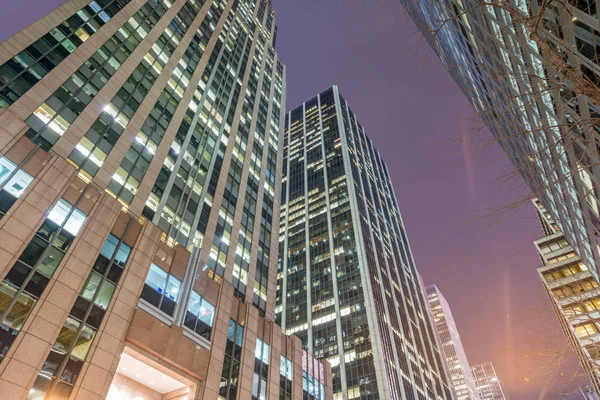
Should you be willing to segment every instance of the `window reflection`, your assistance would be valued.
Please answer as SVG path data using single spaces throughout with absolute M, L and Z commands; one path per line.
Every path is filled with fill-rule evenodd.
M 169 274 L 154 264 L 152 264 L 147 277 L 142 293 L 141 298 L 153 306 L 159 309 L 168 315 L 172 317 L 178 299 L 181 286 L 181 281 L 172 275 Z

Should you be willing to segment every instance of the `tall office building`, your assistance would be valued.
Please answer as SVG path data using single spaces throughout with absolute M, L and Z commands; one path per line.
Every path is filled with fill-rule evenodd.
M 491 362 L 480 364 L 472 367 L 472 373 L 475 379 L 481 400 L 506 400 L 498 377 L 495 372 L 493 365 Z
M 534 242 L 542 263 L 538 271 L 559 322 L 573 353 L 577 356 L 582 367 L 589 377 L 591 385 L 588 391 L 593 390 L 598 394 L 600 393 L 600 325 L 597 320 L 600 315 L 600 285 L 566 240 L 559 228 L 540 202 L 536 199 L 533 203 L 535 207 L 544 232 L 544 237 Z M 567 347 L 564 352 L 569 352 Z
M 581 387 L 580 390 L 584 400 L 600 400 L 600 396 L 596 390 L 592 387 Z
M 246 399 L 323 399 L 332 397 L 330 367 L 302 349 L 301 339 L 284 335 L 274 321 L 278 245 L 277 241 L 280 168 L 285 95 L 285 69 L 274 51 L 277 30 L 269 0 L 71 0 L 0 45 L 0 391 L 2 399 Z
M 452 315 L 450 306 L 446 299 L 436 285 L 430 285 L 426 289 L 429 305 L 440 342 L 441 348 L 448 370 L 449 377 L 456 396 L 457 400 L 480 400 L 478 392 L 465 351 L 464 350 L 456 324 Z
M 450 399 L 451 395 L 406 234 L 386 165 L 337 88 L 333 86 L 287 114 L 283 140 L 283 177 L 281 195 L 280 255 L 277 298 L 277 319 L 286 332 L 298 335 L 315 356 L 327 358 L 333 367 L 334 399 Z
M 598 4 L 596 0 L 553 2 L 524 1 L 490 2 L 485 5 L 479 0 L 450 0 L 444 1 L 400 0 L 406 9 L 529 186 L 555 220 L 568 241 L 598 280 L 600 267 L 600 255 L 596 238 L 600 232 L 599 151 L 595 144 L 600 130 L 600 107 L 583 94 L 596 92 L 600 81 L 600 68 L 597 48 L 600 38 L 597 20 Z M 563 79 L 567 70 L 576 77 Z M 529 29 L 537 29 L 534 39 L 530 35 Z M 575 90 L 573 82 L 578 82 L 580 90 Z M 540 19 L 522 17 L 542 15 Z M 540 15 L 540 3 L 545 6 Z

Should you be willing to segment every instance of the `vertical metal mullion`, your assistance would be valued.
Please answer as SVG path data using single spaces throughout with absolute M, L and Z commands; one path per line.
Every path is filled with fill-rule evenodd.
M 240 315 L 240 305 L 238 304 L 235 323 L 233 339 L 233 343 L 232 350 L 230 354 L 230 360 L 231 360 L 227 382 L 227 387 L 226 394 L 225 398 L 228 399 L 230 393 L 232 373 L 233 368 L 232 367 L 235 360 L 234 358 L 236 342 L 237 333 L 240 325 L 238 322 Z M 239 381 L 239 374 L 242 368 L 238 368 L 238 383 Z M 239 364 L 242 365 L 241 355 L 240 357 Z M 242 348 L 244 347 L 243 345 L 244 337 L 242 337 Z M 239 389 L 239 382 L 237 386 Z
M 165 52 L 166 45 L 161 48 L 161 52 L 157 56 L 155 60 L 150 66 L 139 82 L 135 86 L 132 91 L 124 102 L 123 106 L 119 109 L 116 115 L 111 123 L 107 125 L 102 134 L 103 136 L 107 132 L 110 127 L 119 116 L 123 115 L 123 108 L 132 97 L 133 99 L 135 91 L 139 88 L 146 77 L 151 73 L 150 71 L 156 63 L 161 64 L 158 61 Z M 82 170 L 84 165 L 91 159 L 87 156 L 84 161 L 78 166 L 78 170 Z M 145 58 L 143 58 L 133 70 L 133 71 L 129 76 L 127 80 L 130 78 L 140 65 L 142 65 Z M 151 92 L 156 82 L 160 76 L 160 72 L 154 80 L 151 87 L 147 91 Z M 171 21 L 176 18 L 182 10 L 186 3 L 185 1 L 175 15 Z M 98 142 L 96 142 L 90 151 L 89 149 L 90 156 L 98 147 Z M 112 104 L 113 99 L 118 95 L 118 91 L 123 88 L 124 83 L 115 94 L 109 103 Z M 172 31 L 172 34 L 168 37 L 167 41 L 170 41 L 175 35 L 175 31 Z M 165 63 L 165 67 L 170 60 L 173 54 L 171 54 Z M 158 43 L 160 39 L 164 33 L 162 33 L 154 44 Z M 140 107 L 139 106 L 134 112 L 134 117 Z M 96 119 L 96 121 L 101 118 L 102 112 Z M 127 127 L 123 127 L 123 132 L 127 131 Z M 109 152 L 110 153 L 114 147 L 113 144 Z M 119 134 L 119 139 L 122 134 L 123 133 Z M 130 123 L 131 119 L 132 118 L 128 118 Z M 189 29 L 189 25 L 185 30 Z M 148 54 L 151 49 L 145 54 Z M 108 158 L 108 153 L 106 155 Z
M 0 316 L 0 324 L 4 324 L 2 323 L 16 302 L 18 298 L 23 292 L 28 283 L 30 282 L 34 274 L 39 268 L 40 263 L 53 245 L 54 242 L 63 229 L 63 227 L 72 215 L 89 187 L 87 184 L 78 199 L 67 214 L 63 222 L 48 242 L 48 246 L 43 251 L 39 258 L 31 269 L 23 283 L 22 283 L 4 312 Z M 30 242 L 38 234 L 36 232 Z M 54 205 L 58 204 L 58 202 Z
M 178 301 L 176 304 L 173 317 L 175 325 L 184 327 L 185 315 L 190 298 L 198 268 L 200 251 L 198 247 L 194 247 L 183 280 L 180 297 L 184 301 Z
M 337 267 L 335 259 L 335 247 L 333 231 L 333 221 L 331 211 L 331 206 L 329 194 L 329 174 L 327 162 L 327 155 L 325 151 L 325 136 L 323 130 L 323 122 L 321 98 L 319 94 L 317 98 L 318 102 L 319 127 L 321 139 L 321 149 L 323 162 L 325 198 L 327 207 L 326 212 L 327 218 L 330 261 L 333 295 L 334 299 L 334 307 L 336 315 L 336 330 L 338 350 L 338 356 L 340 360 L 345 360 L 345 352 L 343 340 L 343 332 L 341 322 L 340 300 L 339 296 L 337 274 Z M 345 369 L 340 367 L 340 377 L 347 381 Z M 341 137 L 341 132 L 342 126 L 338 126 L 338 133 Z M 335 97 L 334 99 L 333 111 L 335 111 Z M 350 190 L 348 183 L 347 190 Z
M 43 133 L 48 130 L 49 126 L 52 122 L 56 120 L 56 117 L 60 115 L 64 110 L 68 108 L 68 107 L 78 95 L 82 92 L 84 87 L 89 83 L 97 76 L 97 74 L 93 74 L 93 76 L 85 81 L 83 85 L 76 90 L 69 101 L 63 104 L 51 119 L 47 123 L 43 125 L 39 132 L 35 132 L 37 133 L 31 137 L 31 140 L 35 140 L 39 138 L 42 134 Z M 108 64 L 108 62 L 113 55 L 118 51 L 124 47 L 124 42 L 123 42 L 112 52 L 108 55 L 107 59 L 99 66 L 98 70 L 102 68 Z M 65 84 L 69 79 L 79 71 L 79 67 L 74 73 L 69 76 L 69 77 L 61 86 Z M 102 48 L 107 41 L 115 35 L 113 35 L 97 49 L 99 50 L 102 49 Z M 127 41 L 135 32 L 134 30 L 130 35 L 125 38 Z M 135 12 L 133 16 L 134 16 L 141 10 L 143 6 Z M 97 51 L 96 51 L 91 56 L 86 59 L 86 63 L 93 55 L 95 55 Z M 135 46 L 134 50 L 141 44 L 141 40 L 139 44 Z M 91 98 L 93 99 L 96 95 L 95 95 Z M 153 11 L 156 8 L 152 8 Z M 101 89 L 97 91 L 99 92 L 102 89 L 100 88 Z M 80 114 L 76 117 L 78 117 L 82 114 Z M 114 74 L 110 76 L 114 76 Z M 115 73 L 117 72 L 116 70 Z
M 68 349 L 65 353 L 65 356 L 59 367 L 55 373 L 55 378 L 46 394 L 50 396 L 55 389 L 60 380 L 70 356 L 82 332 L 84 327 L 102 288 L 104 283 L 107 279 L 107 276 L 113 266 L 114 261 L 124 241 L 124 238 L 133 221 L 130 217 L 121 239 L 119 241 L 111 258 L 107 268 L 103 275 L 95 293 L 89 304 L 85 314 L 81 321 L 80 325 Z M 89 273 L 93 273 L 93 266 Z M 115 287 L 115 292 L 118 284 Z M 95 331 L 98 332 L 99 328 Z
M 306 281 L 307 317 L 306 321 L 307 325 L 307 347 L 311 352 L 313 351 L 312 328 L 312 296 L 310 254 L 310 234 L 309 225 L 310 215 L 308 191 L 307 151 L 306 124 L 306 102 L 302 106 L 302 116 L 303 120 L 302 135 L 303 144 L 302 146 L 304 162 L 303 170 L 304 184 L 305 219 L 304 223 L 305 235 L 305 266 Z
M 167 192 L 166 188 L 169 186 L 169 180 L 171 183 L 171 189 L 175 182 L 177 172 L 181 166 L 184 155 L 190 140 L 193 133 L 198 122 L 198 118 L 202 111 L 205 102 L 212 85 L 215 76 L 218 71 L 218 67 L 221 63 L 225 53 L 226 46 L 223 45 L 216 60 L 208 82 L 197 109 L 194 119 L 196 119 L 196 124 L 192 123 L 184 141 L 181 146 L 180 154 L 175 163 L 172 173 L 172 177 L 169 178 L 164 192 Z M 186 181 L 184 181 L 184 187 L 180 198 L 174 212 L 173 223 L 171 223 L 166 236 L 172 237 L 172 232 L 175 230 L 180 231 L 181 223 L 184 218 L 185 213 L 191 192 L 193 188 L 189 188 L 188 199 L 182 210 L 183 198 L 186 193 L 188 185 Z M 203 187 L 202 193 L 204 196 L 200 196 L 201 200 L 206 194 L 205 188 L 209 185 L 213 170 L 215 157 L 214 156 L 207 172 L 205 183 Z M 215 99 L 221 99 L 212 107 L 217 109 L 222 102 L 222 95 L 224 91 L 223 84 L 222 84 L 224 77 L 219 82 L 219 87 Z M 207 128 L 209 124 L 205 124 L 205 128 L 204 131 L 207 132 L 205 145 L 207 143 L 212 131 L 212 129 Z M 220 128 L 219 139 L 214 143 L 218 146 L 220 142 L 220 138 L 223 134 L 224 130 L 224 125 Z M 204 153 L 204 147 L 202 152 L 197 152 L 194 162 L 197 158 L 201 160 Z M 190 228 L 190 237 L 193 232 L 195 236 L 195 230 L 193 225 L 195 221 L 192 221 L 192 225 Z M 180 210 L 181 210 L 182 215 L 179 223 L 176 222 L 176 218 L 179 214 Z M 167 202 L 169 195 L 171 191 L 169 189 L 169 194 L 165 197 L 162 209 Z M 160 217 L 158 210 L 162 202 L 162 197 L 159 203 L 159 207 L 158 206 L 156 216 Z M 228 31 L 223 43 L 225 44 L 227 38 L 232 31 Z M 223 26 L 217 36 L 217 41 L 219 40 L 218 36 L 223 32 Z M 209 115 L 210 120 L 214 122 L 214 116 Z M 198 174 L 199 170 L 195 171 L 194 180 Z M 225 20 L 228 18 L 228 12 L 225 16 Z M 213 30 L 211 37 L 216 33 Z M 223 18 L 223 13 L 219 19 Z M 201 215 L 202 207 L 199 215 Z M 193 169 L 193 164 L 190 165 Z M 188 243 L 190 239 L 188 236 Z M 159 219 L 155 222 L 158 223 Z M 178 228 L 175 228 L 176 224 Z M 193 242 L 193 237 L 191 239 Z M 189 181 L 189 174 L 188 179 Z
M 287 328 L 287 314 L 288 272 L 288 268 L 289 232 L 290 204 L 290 159 L 291 137 L 291 111 L 288 115 L 287 126 L 287 151 L 284 147 L 284 155 L 287 155 L 286 166 L 287 179 L 286 180 L 286 211 L 284 233 L 284 245 L 282 259 L 283 257 L 283 277 L 281 321 L 280 322 L 284 332 Z M 284 124 L 283 135 L 286 135 L 285 130 L 285 115 L 283 123 Z

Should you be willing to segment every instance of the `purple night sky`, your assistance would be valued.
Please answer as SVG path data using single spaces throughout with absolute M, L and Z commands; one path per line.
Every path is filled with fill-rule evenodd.
M 548 364 L 548 358 L 539 354 L 540 343 L 548 339 L 558 339 L 566 346 L 536 272 L 540 261 L 531 242 L 542 234 L 533 209 L 529 203 L 497 222 L 478 218 L 489 208 L 514 201 L 516 193 L 497 189 L 496 178 L 511 167 L 506 161 L 490 162 L 503 155 L 498 146 L 484 152 L 469 151 L 469 146 L 447 143 L 455 132 L 465 132 L 475 124 L 464 120 L 475 118 L 475 112 L 435 55 L 426 52 L 428 45 L 420 42 L 416 29 L 404 14 L 398 0 L 273 0 L 279 28 L 277 50 L 287 67 L 287 105 L 293 108 L 334 84 L 338 86 L 388 164 L 418 268 L 426 284 L 436 283 L 451 304 L 469 360 L 473 364 L 492 361 L 503 384 L 507 397 L 514 400 L 533 400 L 565 398 L 552 383 L 552 378 L 542 366 Z M 4 0 L 5 6 L 0 16 L 0 41 L 4 40 L 64 2 L 64 0 L 24 0 L 17 3 Z M 558 379 L 564 380 L 574 370 L 572 362 L 558 371 Z

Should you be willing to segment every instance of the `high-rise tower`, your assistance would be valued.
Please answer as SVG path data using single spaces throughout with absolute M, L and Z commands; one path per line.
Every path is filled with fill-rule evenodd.
M 480 364 L 472 367 L 472 372 L 476 382 L 480 397 L 483 400 L 506 400 L 501 385 L 500 381 L 491 362 Z
M 448 368 L 448 372 L 457 400 L 480 400 L 478 392 L 465 351 L 462 344 L 456 323 L 453 318 L 450 306 L 448 302 L 436 285 L 430 285 L 426 289 L 430 308 L 440 342 L 442 352 Z
M 270 0 L 71 0 L 0 45 L 0 391 L 5 399 L 131 399 L 136 398 L 237 399 L 331 397 L 330 369 L 303 350 L 300 339 L 284 335 L 274 323 L 277 259 L 278 208 L 281 173 L 280 137 L 284 128 L 285 70 L 274 49 L 277 33 Z
M 600 133 L 600 75 L 598 12 L 598 0 L 571 0 L 564 2 L 543 2 L 527 0 L 449 0 L 439 1 L 417 0 L 400 0 L 405 8 L 514 165 L 561 229 L 566 239 L 597 279 L 600 279 L 600 250 L 597 239 L 600 233 L 600 170 L 598 166 L 599 151 L 595 144 Z
M 566 240 L 559 228 L 550 215 L 537 198 L 533 202 L 545 235 L 534 242 L 542 264 L 538 271 L 553 308 L 573 354 L 577 357 L 583 369 L 589 377 L 591 384 L 587 391 L 600 394 L 600 325 L 597 321 L 597 317 L 600 310 L 600 287 L 599 283 Z
M 334 399 L 447 399 L 451 396 L 423 293 L 386 165 L 337 88 L 333 86 L 287 114 L 283 140 L 283 179 L 281 193 L 280 259 L 279 264 L 277 318 L 286 332 L 298 335 L 315 356 L 328 358 L 332 366 L 334 379 Z

